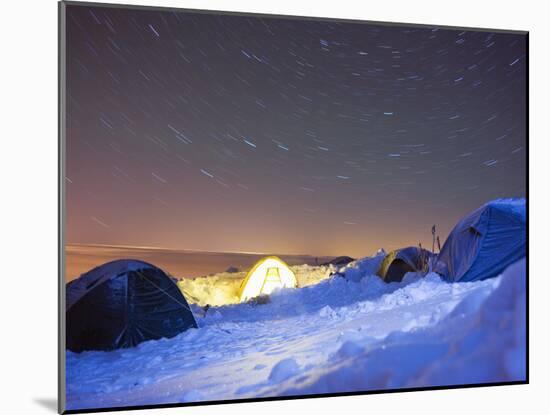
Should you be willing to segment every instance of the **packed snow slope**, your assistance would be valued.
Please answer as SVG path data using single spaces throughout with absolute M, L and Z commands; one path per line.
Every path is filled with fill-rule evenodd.
M 408 273 L 403 282 L 387 284 L 374 275 L 366 275 L 376 257 L 349 264 L 341 272 L 344 276 L 326 277 L 327 269 L 310 268 L 320 282 L 296 289 L 288 289 L 273 293 L 266 304 L 232 304 L 210 308 L 205 315 L 202 306 L 193 305 L 199 328 L 186 331 L 175 338 L 144 342 L 135 348 L 106 352 L 67 353 L 67 404 L 69 409 L 76 409 L 234 399 L 315 393 L 330 393 L 429 386 L 525 380 L 525 358 L 526 314 L 525 259 L 513 264 L 500 277 L 471 283 L 445 283 L 435 273 L 422 277 Z M 211 297 L 197 295 L 213 288 L 203 280 L 200 287 L 187 287 L 199 297 L 199 303 L 215 304 Z M 233 275 L 215 283 L 230 286 L 238 281 Z M 218 301 L 227 304 L 227 298 L 221 296 Z

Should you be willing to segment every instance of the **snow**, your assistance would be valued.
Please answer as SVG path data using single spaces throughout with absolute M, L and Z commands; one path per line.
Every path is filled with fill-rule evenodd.
M 246 278 L 247 272 L 235 272 L 235 267 L 231 267 L 225 272 L 216 274 L 209 276 L 191 279 L 189 278 L 178 281 L 178 285 L 189 302 L 195 303 L 201 306 L 209 305 L 214 306 L 219 306 L 239 303 L 238 291 L 241 283 Z M 290 267 L 297 279 L 298 283 L 298 287 L 304 287 L 315 284 L 327 278 L 337 270 L 332 266 L 319 266 L 299 265 Z
M 300 368 L 296 361 L 292 358 L 287 358 L 277 363 L 273 368 L 269 376 L 268 381 L 275 383 L 279 383 L 288 379 L 300 373 Z
M 456 384 L 525 380 L 525 304 L 525 259 L 512 265 L 500 277 L 469 283 L 446 283 L 436 274 L 421 275 L 407 274 L 403 282 L 386 284 L 376 276 L 365 273 L 373 257 L 348 264 L 339 275 L 329 276 L 335 270 L 328 267 L 294 266 L 300 288 L 275 291 L 267 303 L 237 303 L 236 291 L 245 273 L 225 273 L 180 282 L 194 310 L 200 328 L 188 330 L 174 338 L 145 342 L 134 348 L 107 352 L 67 353 L 67 405 L 71 409 L 235 399 L 317 393 L 329 393 Z M 201 305 L 211 304 L 205 316 Z
M 277 395 L 287 395 L 371 390 L 377 389 L 469 384 L 524 380 L 526 375 L 525 358 L 526 320 L 525 259 L 509 267 L 501 278 L 500 284 L 488 295 L 486 290 L 472 290 L 440 323 L 420 328 L 418 324 L 411 330 L 396 331 L 388 335 L 383 341 L 362 347 L 352 344 L 344 344 L 333 358 L 310 373 L 307 379 L 294 381 L 287 385 L 279 385 L 276 389 Z
M 357 281 L 366 275 L 374 275 L 380 267 L 387 253 L 381 248 L 374 256 L 362 258 L 351 262 L 344 267 L 337 271 L 348 279 L 352 281 Z

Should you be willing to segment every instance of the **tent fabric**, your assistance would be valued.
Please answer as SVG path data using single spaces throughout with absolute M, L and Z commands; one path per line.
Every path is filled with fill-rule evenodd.
M 117 260 L 95 268 L 68 284 L 66 292 L 66 348 L 77 353 L 87 350 L 110 350 L 131 347 L 147 340 L 173 337 L 189 328 L 196 328 L 197 324 L 187 302 L 176 284 L 160 269 L 145 262 L 134 260 Z
M 275 256 L 269 256 L 258 261 L 247 274 L 240 287 L 238 294 L 241 302 L 263 295 L 268 295 L 278 288 L 294 288 L 298 285 L 295 275 L 286 264 L 279 258 Z
M 522 197 L 515 199 L 498 199 L 487 203 L 462 219 L 452 231 L 443 246 L 434 267 L 434 271 L 440 274 L 445 280 L 455 282 L 460 281 L 465 282 L 481 280 L 497 276 L 508 266 L 526 256 L 526 202 Z
M 385 282 L 400 282 L 407 272 L 422 272 L 427 270 L 428 264 L 433 254 L 426 250 L 419 247 L 409 247 L 401 249 L 395 250 L 389 253 L 383 260 L 377 273 Z

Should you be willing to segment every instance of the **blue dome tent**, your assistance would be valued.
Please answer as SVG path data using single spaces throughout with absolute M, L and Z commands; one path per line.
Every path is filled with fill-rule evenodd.
M 143 261 L 131 260 L 116 260 L 97 267 L 66 285 L 66 348 L 77 353 L 87 350 L 110 350 L 131 347 L 147 340 L 173 337 L 189 328 L 198 327 L 187 302 L 176 284 L 160 269 Z
M 452 231 L 441 249 L 434 267 L 434 271 L 440 274 L 445 279 L 452 282 L 465 282 L 481 280 L 497 276 L 511 264 L 526 256 L 526 201 L 522 198 L 514 199 L 498 199 L 487 203 L 468 215 L 459 222 Z

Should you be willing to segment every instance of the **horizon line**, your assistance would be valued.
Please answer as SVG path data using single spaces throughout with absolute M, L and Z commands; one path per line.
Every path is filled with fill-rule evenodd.
M 268 255 L 291 256 L 323 257 L 333 257 L 342 256 L 333 254 L 329 255 L 298 254 L 267 252 L 239 251 L 225 251 L 223 250 L 219 251 L 185 248 L 171 248 L 147 246 L 123 245 L 111 244 L 89 243 L 68 243 L 65 244 L 65 249 L 69 246 L 78 246 L 82 247 L 86 246 L 90 247 L 107 248 L 115 248 L 136 249 L 145 250 L 168 251 L 179 251 L 201 253 L 239 254 L 244 255 Z

